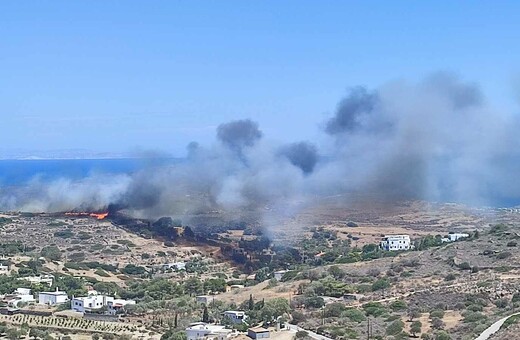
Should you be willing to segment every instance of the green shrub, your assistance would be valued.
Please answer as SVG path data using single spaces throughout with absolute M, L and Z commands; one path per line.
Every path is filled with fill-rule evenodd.
M 395 320 L 387 326 L 386 330 L 386 334 L 389 335 L 396 335 L 402 332 L 402 331 L 404 327 L 404 323 L 400 320 Z
M 351 321 L 359 323 L 365 321 L 366 319 L 365 315 L 361 310 L 354 308 L 347 308 L 341 315 L 342 317 L 346 317 L 350 319 Z

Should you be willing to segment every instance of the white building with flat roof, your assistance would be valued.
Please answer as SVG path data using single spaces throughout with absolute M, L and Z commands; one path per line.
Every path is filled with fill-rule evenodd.
M 244 322 L 247 318 L 247 316 L 244 311 L 225 311 L 222 313 L 225 318 L 229 318 L 230 319 L 232 323 L 237 324 Z
M 450 233 L 449 232 L 448 237 L 451 242 L 459 241 L 458 240 L 470 237 L 470 235 L 466 233 Z
M 201 322 L 190 324 L 186 329 L 187 340 L 199 340 L 206 339 L 223 340 L 229 338 L 232 334 L 232 329 L 226 329 L 225 326 L 219 325 L 208 324 Z
M 108 303 L 115 301 L 114 297 L 107 296 L 103 295 L 90 295 L 86 297 L 73 297 L 71 301 L 71 309 L 75 311 L 83 313 L 90 312 L 103 308 L 104 306 L 108 306 Z
M 409 250 L 411 247 L 411 243 L 409 235 L 387 235 L 381 239 L 380 245 L 381 249 L 388 251 L 392 251 Z
M 113 315 L 117 314 L 123 310 L 125 306 L 131 305 L 135 305 L 136 301 L 133 300 L 115 299 L 112 301 L 107 301 L 108 313 Z
M 277 281 L 281 281 L 281 280 L 283 277 L 287 272 L 287 270 L 279 270 L 274 272 L 274 277 Z
M 54 280 L 54 276 L 52 275 L 41 275 L 39 276 L 35 276 L 21 277 L 20 279 L 30 282 L 32 284 L 45 284 L 49 286 L 50 288 L 52 285 Z
M 0 275 L 9 275 L 11 270 L 10 271 L 10 266 L 6 265 L 0 264 Z
M 25 288 L 17 288 L 14 292 L 13 294 L 9 294 L 4 296 L 3 298 L 3 302 L 7 303 L 9 307 L 13 307 L 17 308 L 20 303 L 30 303 L 35 302 L 34 294 L 33 296 L 31 293 L 31 289 Z
M 116 315 L 118 312 L 122 311 L 125 306 L 130 305 L 135 305 L 136 301 L 130 300 L 116 299 L 112 296 L 100 295 L 95 291 L 90 291 L 87 297 L 73 297 L 71 301 L 71 309 L 75 311 L 83 313 L 88 312 L 92 312 L 100 309 L 106 306 L 108 314 Z
M 56 292 L 40 292 L 39 294 L 38 303 L 44 305 L 49 305 L 51 306 L 59 304 L 65 303 L 70 300 L 69 299 L 67 293 L 63 291 L 59 291 L 57 287 Z

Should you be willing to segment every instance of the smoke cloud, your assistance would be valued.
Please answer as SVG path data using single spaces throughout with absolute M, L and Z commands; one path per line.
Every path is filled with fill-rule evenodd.
M 293 165 L 301 169 L 304 174 L 309 174 L 313 172 L 315 166 L 318 161 L 318 152 L 316 146 L 308 142 L 297 142 L 284 147 L 281 150 L 281 154 L 287 158 Z
M 217 137 L 222 143 L 231 149 L 242 153 L 243 147 L 252 147 L 262 136 L 262 132 L 259 130 L 258 123 L 252 121 L 248 119 L 243 120 L 239 120 L 219 125 L 217 129 Z
M 339 104 L 334 117 L 329 120 L 326 127 L 326 132 L 332 135 L 348 132 L 352 132 L 362 126 L 367 119 L 370 119 L 370 115 L 375 108 L 378 99 L 376 93 L 369 93 L 364 87 L 357 87 L 352 89 L 347 97 L 342 100 Z
M 216 128 L 217 142 L 208 146 L 191 143 L 188 147 L 188 156 L 183 161 L 165 165 L 159 162 L 130 175 L 112 176 L 97 175 L 79 180 L 62 179 L 48 184 L 36 179 L 17 189 L 2 188 L 0 202 L 2 210 L 59 211 L 87 208 L 99 210 L 113 204 L 124 207 L 136 216 L 153 218 L 162 216 L 191 217 L 210 212 L 232 212 L 238 218 L 252 214 L 268 219 L 274 214 L 292 211 L 302 204 L 312 204 L 315 198 L 329 195 L 357 193 L 369 193 L 388 200 L 416 199 L 463 202 L 473 204 L 508 205 L 520 203 L 520 183 L 515 177 L 520 165 L 520 140 L 517 136 L 520 120 L 515 114 L 495 110 L 487 104 L 478 85 L 465 82 L 451 74 L 437 73 L 417 83 L 402 81 L 389 82 L 375 89 L 354 87 L 340 100 L 334 113 L 324 123 L 323 133 L 332 142 L 317 146 L 310 142 L 298 142 L 287 145 L 274 145 L 264 139 L 257 123 L 248 119 L 225 123 Z

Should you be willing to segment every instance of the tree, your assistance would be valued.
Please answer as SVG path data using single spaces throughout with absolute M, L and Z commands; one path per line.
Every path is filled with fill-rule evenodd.
M 220 278 L 213 278 L 206 280 L 204 283 L 204 289 L 207 291 L 211 291 L 212 293 L 221 292 L 225 292 L 226 290 L 226 282 L 224 279 Z
M 255 305 L 254 302 L 252 295 L 251 293 L 249 298 L 248 305 L 248 310 L 254 310 Z
M 22 332 L 21 332 L 15 328 L 9 328 L 6 332 L 6 337 L 11 340 L 21 339 L 19 338 L 22 336 Z
M 124 274 L 133 275 L 141 275 L 145 273 L 146 271 L 146 269 L 145 268 L 141 266 L 137 266 L 133 264 L 127 264 L 122 270 L 122 271 Z
M 29 332 L 29 337 L 33 337 L 35 339 L 44 339 L 47 334 L 43 331 L 39 329 L 35 328 L 31 328 Z
M 58 261 L 61 259 L 62 255 L 62 254 L 59 248 L 55 246 L 45 246 L 41 251 L 41 256 L 46 258 L 52 261 Z
M 441 329 L 443 328 L 445 324 L 444 323 L 441 319 L 437 318 L 432 318 L 431 323 L 431 327 L 434 329 Z
M 421 315 L 420 311 L 416 308 L 409 308 L 407 312 L 408 317 L 408 321 L 412 322 L 415 318 L 419 318 Z
M 413 321 L 410 328 L 410 332 L 412 333 L 413 337 L 416 337 L 416 334 L 421 332 L 422 324 L 420 321 Z
M 325 317 L 339 317 L 346 308 L 342 303 L 332 303 L 327 305 L 326 305 L 323 312 Z
M 203 314 L 202 318 L 202 322 L 207 323 L 209 322 L 209 315 L 207 306 L 204 306 Z
M 290 323 L 293 324 L 297 325 L 298 323 L 306 321 L 306 316 L 301 312 L 297 311 L 293 311 L 291 314 L 292 320 L 291 319 Z
M 447 332 L 443 331 L 440 331 L 435 334 L 435 340 L 451 340 L 451 338 L 449 334 Z
M 336 280 L 341 279 L 345 276 L 346 273 L 342 269 L 337 266 L 334 265 L 329 268 L 328 271 Z
M 306 307 L 315 308 L 319 308 L 325 305 L 325 303 L 323 298 L 319 296 L 312 296 L 305 298 L 304 302 Z
M 255 275 L 255 280 L 259 282 L 263 282 L 264 281 L 270 277 L 271 270 L 267 267 L 265 267 L 258 270 Z
M 390 287 L 390 284 L 388 280 L 386 279 L 379 279 L 372 284 L 372 291 L 384 290 Z
M 260 311 L 260 315 L 261 319 L 265 322 L 269 322 L 285 314 L 290 312 L 290 307 L 287 299 L 281 298 L 276 298 L 266 302 Z
M 396 335 L 402 332 L 404 325 L 404 323 L 400 320 L 395 320 L 387 327 L 386 332 L 387 335 Z
M 184 331 L 176 332 L 173 330 L 169 330 L 161 336 L 160 340 L 186 340 L 187 338 L 186 334 Z
M 390 304 L 390 308 L 394 311 L 396 311 L 405 310 L 407 307 L 407 305 L 405 301 L 401 300 L 396 300 Z
M 191 296 L 194 294 L 199 294 L 203 292 L 203 283 L 196 277 L 192 277 L 187 279 L 184 283 L 184 288 L 185 292 L 189 294 Z

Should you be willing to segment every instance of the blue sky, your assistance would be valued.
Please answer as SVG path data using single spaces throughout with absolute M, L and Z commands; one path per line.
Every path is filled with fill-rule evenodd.
M 479 82 L 490 103 L 502 109 L 516 111 L 518 96 L 514 89 L 520 84 L 520 3 L 513 1 L 299 1 L 0 1 L 0 117 L 3 125 L 0 150 L 23 150 L 86 149 L 102 152 L 123 152 L 139 148 L 161 150 L 183 156 L 186 144 L 193 140 L 209 144 L 214 138 L 216 125 L 233 119 L 248 118 L 258 121 L 267 138 L 283 141 L 324 138 L 319 129 L 349 87 L 359 85 L 374 87 L 394 79 L 418 80 L 432 72 L 440 70 L 452 71 L 467 80 Z

